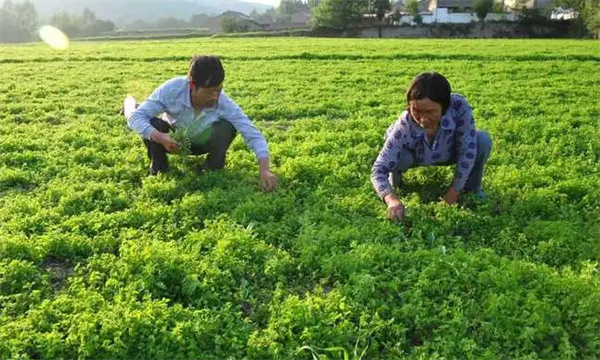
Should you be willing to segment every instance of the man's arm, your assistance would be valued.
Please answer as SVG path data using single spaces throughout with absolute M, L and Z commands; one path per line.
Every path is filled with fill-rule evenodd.
M 167 133 L 162 133 L 154 128 L 151 124 L 150 120 L 157 115 L 166 111 L 167 107 L 166 105 L 167 101 L 166 95 L 171 83 L 168 81 L 163 84 L 154 91 L 149 98 L 145 101 L 134 111 L 127 118 L 127 123 L 130 128 L 135 131 L 144 138 L 162 144 L 169 152 L 177 150 L 177 144 Z
M 242 136 L 245 142 L 252 150 L 255 154 L 258 160 L 266 158 L 268 159 L 269 157 L 268 145 L 264 137 L 239 106 L 223 92 L 219 99 L 220 116 L 231 123 L 234 127 Z
M 166 107 L 164 101 L 161 97 L 161 88 L 157 88 L 151 96 L 138 107 L 127 119 L 127 123 L 130 128 L 144 138 L 150 140 L 151 138 L 151 134 L 157 130 L 151 125 L 150 120 L 157 115 L 165 111 Z
M 251 148 L 259 162 L 259 176 L 261 180 L 263 188 L 268 191 L 275 189 L 277 186 L 277 178 L 270 170 L 270 164 L 268 146 L 264 137 L 239 106 L 232 100 L 223 93 L 222 93 L 219 99 L 219 105 L 222 116 L 233 125 L 236 130 L 240 132 L 246 144 Z

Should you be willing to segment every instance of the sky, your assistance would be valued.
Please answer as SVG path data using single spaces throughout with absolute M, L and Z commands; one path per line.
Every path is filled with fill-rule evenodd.
M 280 0 L 248 0 L 246 1 L 260 3 L 274 6 L 275 7 L 279 6 Z
M 242 1 L 259 3 L 269 5 L 276 7 L 279 6 L 280 0 L 242 0 Z M 0 4 L 4 2 L 6 0 L 0 0 Z M 201 2 L 201 0 L 198 1 Z M 48 0 L 50 1 L 52 0 Z

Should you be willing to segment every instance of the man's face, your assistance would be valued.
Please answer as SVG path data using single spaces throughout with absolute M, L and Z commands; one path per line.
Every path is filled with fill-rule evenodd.
M 202 107 L 214 107 L 223 88 L 222 84 L 212 87 L 196 86 L 193 84 L 191 84 L 192 96 L 195 104 Z
M 422 99 L 410 101 L 409 108 L 410 113 L 412 117 L 415 121 L 419 125 L 426 130 L 434 130 L 438 127 L 440 120 L 442 116 L 442 107 L 439 103 L 432 101 L 427 98 Z

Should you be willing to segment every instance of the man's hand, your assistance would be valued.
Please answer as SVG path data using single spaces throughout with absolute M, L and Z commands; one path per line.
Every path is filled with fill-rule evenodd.
M 278 180 L 277 176 L 268 170 L 264 171 L 260 171 L 260 179 L 264 190 L 268 192 L 272 191 L 276 189 L 278 184 Z
M 160 132 L 158 131 L 154 131 L 151 135 L 151 140 L 164 146 L 165 149 L 169 152 L 175 152 L 178 148 L 178 144 L 171 138 L 169 134 Z
M 444 197 L 445 202 L 449 205 L 451 205 L 455 204 L 458 200 L 460 193 L 457 191 L 451 186 L 447 191 Z
M 404 213 L 405 209 L 404 206 L 396 196 L 392 194 L 388 194 L 384 200 L 388 206 L 387 211 L 387 218 L 393 221 L 400 222 L 404 219 Z
M 276 189 L 278 184 L 278 180 L 277 176 L 270 171 L 269 160 L 268 158 L 259 159 L 259 175 L 262 186 L 264 191 L 270 192 Z

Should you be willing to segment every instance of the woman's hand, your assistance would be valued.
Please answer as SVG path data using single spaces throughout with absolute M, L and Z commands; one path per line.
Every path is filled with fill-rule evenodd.
M 451 186 L 447 191 L 444 197 L 445 202 L 449 205 L 451 205 L 455 204 L 458 200 L 460 193 L 457 191 Z
M 388 194 L 384 200 L 388 206 L 387 211 L 387 218 L 393 221 L 397 222 L 401 222 L 404 217 L 405 208 L 401 201 L 393 194 Z

